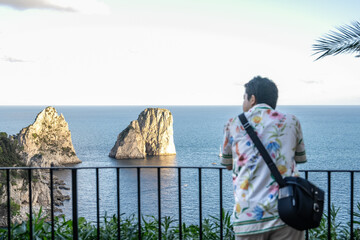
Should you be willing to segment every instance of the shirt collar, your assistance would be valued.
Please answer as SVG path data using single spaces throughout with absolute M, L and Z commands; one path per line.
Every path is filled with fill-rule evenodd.
M 270 106 L 264 103 L 259 103 L 261 104 L 257 104 L 250 109 L 249 112 L 252 112 L 256 110 L 267 109 L 273 110 Z

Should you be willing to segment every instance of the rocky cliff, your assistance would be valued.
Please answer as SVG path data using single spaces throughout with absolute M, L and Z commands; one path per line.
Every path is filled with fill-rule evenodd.
M 152 108 L 148 108 L 141 112 L 137 120 L 132 121 L 127 128 L 120 133 L 114 146 L 110 151 L 109 156 L 117 159 L 144 158 L 147 156 L 162 155 L 175 155 L 176 153 L 173 137 L 173 118 L 171 113 L 168 109 Z
M 29 185 L 28 170 L 10 170 L 10 188 L 11 210 L 11 218 L 13 223 L 22 221 L 27 219 L 27 215 L 29 212 Z M 41 206 L 45 214 L 49 214 L 51 201 L 50 196 L 50 178 L 48 169 L 41 170 L 31 170 L 32 180 L 31 184 L 32 190 L 32 204 L 34 212 L 38 212 Z M 26 167 L 25 161 L 20 153 L 22 149 L 18 142 L 13 136 L 9 136 L 5 133 L 0 133 L 0 167 Z M 7 224 L 7 203 L 8 199 L 7 192 L 7 183 L 6 185 L 7 173 L 4 171 L 0 171 L 0 227 L 5 227 Z M 67 189 L 64 182 L 57 179 L 54 175 L 54 198 L 55 210 L 56 212 L 61 211 L 55 207 L 62 205 L 64 200 L 71 198 L 62 194 L 61 189 Z
M 12 171 L 10 191 L 11 201 L 11 223 L 19 223 L 28 219 L 27 214 L 29 214 L 29 183 L 27 173 L 23 171 Z M 50 216 L 51 207 L 50 188 L 50 178 L 48 169 L 46 172 L 38 170 L 34 170 L 32 173 L 32 182 L 31 186 L 32 190 L 32 208 L 34 213 L 38 213 L 41 207 L 44 215 Z M 61 188 L 65 188 L 68 189 L 63 181 L 59 180 L 54 176 L 54 213 L 62 211 L 57 206 L 62 206 L 64 200 L 69 200 L 71 196 L 62 194 Z M 0 227 L 7 227 L 7 203 L 6 184 L 2 184 L 0 187 Z
M 68 125 L 61 113 L 60 117 L 54 107 L 48 107 L 38 114 L 33 124 L 21 130 L 17 137 L 19 143 L 23 148 L 24 157 L 27 166 L 33 166 L 48 167 L 52 165 L 57 166 L 65 164 L 79 163 L 81 162 L 76 155 L 71 138 L 71 134 L 69 130 Z

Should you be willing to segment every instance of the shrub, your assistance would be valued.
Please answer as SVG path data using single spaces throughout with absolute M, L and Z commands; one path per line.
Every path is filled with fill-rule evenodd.
M 120 216 L 120 229 L 121 239 L 133 240 L 138 239 L 139 234 L 138 229 L 138 222 L 134 214 L 126 217 L 122 213 Z M 51 223 L 45 221 L 48 217 L 44 215 L 41 210 L 33 217 L 33 239 L 51 239 Z M 334 240 L 350 239 L 349 226 L 345 226 L 340 223 L 337 223 L 336 219 L 339 209 L 333 205 L 330 212 L 332 224 L 331 225 L 331 239 Z M 118 219 L 116 215 L 109 217 L 106 213 L 100 226 L 100 239 L 117 239 L 118 225 Z M 72 239 L 73 224 L 73 220 L 66 220 L 65 216 L 60 217 L 55 217 L 54 222 L 55 232 L 54 230 L 55 239 Z M 143 216 L 141 226 L 141 235 L 142 239 L 154 240 L 158 239 L 158 219 L 153 216 Z M 203 220 L 203 239 L 214 240 L 220 239 L 220 220 L 216 217 L 211 216 Z M 179 225 L 176 225 L 177 220 L 168 216 L 161 219 L 161 229 L 162 239 L 167 240 L 179 239 Z M 95 222 L 88 222 L 85 218 L 81 217 L 78 221 L 79 239 L 87 240 L 97 239 L 97 230 Z M 25 221 L 20 224 L 16 224 L 11 227 L 11 235 L 12 239 L 29 239 L 29 221 Z M 327 214 L 325 214 L 319 227 L 309 231 L 309 239 L 323 240 L 328 239 L 327 234 Z M 199 239 L 200 230 L 198 225 L 182 223 L 182 238 L 185 240 Z M 225 240 L 234 240 L 234 234 L 230 220 L 231 214 L 223 210 L 223 236 Z M 354 239 L 360 239 L 360 221 L 354 221 Z M 7 239 L 7 229 L 0 229 L 0 240 Z M 357 203 L 357 212 L 353 213 L 356 218 L 360 217 L 360 203 Z
M 48 218 L 42 213 L 42 209 L 35 215 L 33 215 L 33 239 L 51 239 L 51 223 L 44 220 Z M 138 239 L 139 234 L 138 229 L 138 223 L 134 214 L 126 217 L 121 213 L 120 220 L 120 229 L 121 239 L 126 239 L 133 240 Z M 61 217 L 55 217 L 54 222 L 54 230 L 55 239 L 72 239 L 73 231 L 73 220 L 66 220 L 65 216 Z M 100 239 L 117 239 L 118 227 L 118 219 L 116 215 L 110 217 L 105 214 L 100 228 Z M 141 235 L 143 239 L 158 239 L 158 219 L 153 216 L 142 216 Z M 163 217 L 161 221 L 161 233 L 162 239 L 167 240 L 179 239 L 179 226 L 175 224 L 176 220 L 170 217 Z M 203 239 L 220 239 L 220 223 L 217 218 L 211 217 L 203 220 Z M 97 239 L 97 231 L 96 224 L 85 220 L 82 216 L 78 221 L 79 239 Z M 11 235 L 12 239 L 28 239 L 30 231 L 29 221 L 24 221 L 11 227 Z M 195 225 L 188 226 L 183 222 L 182 227 L 183 239 L 199 239 L 199 226 Z M 0 229 L 0 240 L 7 239 L 7 229 Z M 224 239 L 233 239 L 233 233 L 226 235 L 224 230 Z M 229 222 L 229 214 L 224 214 L 223 223 Z M 231 230 L 231 226 L 223 226 Z
M 13 139 L 8 137 L 7 133 L 2 132 L 1 134 L 0 132 L 0 150 L 1 148 L 0 155 L 0 166 L 4 167 L 21 166 L 25 166 L 19 154 L 20 148 L 17 141 L 13 140 Z

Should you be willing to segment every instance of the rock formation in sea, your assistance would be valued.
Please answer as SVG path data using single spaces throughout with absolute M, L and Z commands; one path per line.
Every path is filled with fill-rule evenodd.
M 48 107 L 38 114 L 34 123 L 21 130 L 17 137 L 19 143 L 23 148 L 24 157 L 27 166 L 33 166 L 48 167 L 52 165 L 57 166 L 68 164 L 79 163 L 81 162 L 76 155 L 71 138 L 71 134 L 68 127 L 68 124 L 61 113 L 60 117 L 54 107 Z
M 61 113 L 60 117 L 54 107 L 48 107 L 41 112 L 37 116 L 34 123 L 22 129 L 18 135 L 7 137 L 6 133 L 0 134 L 0 143 L 3 148 L 7 147 L 7 151 L 0 151 L 0 166 L 9 167 L 24 167 L 28 166 L 35 167 L 41 167 L 60 166 L 66 164 L 77 163 L 81 162 L 76 155 L 72 142 L 68 125 Z M 29 213 L 29 182 L 28 171 L 24 170 L 11 170 L 10 181 L 11 213 L 12 223 L 19 222 L 26 220 Z M 41 206 L 43 212 L 49 216 L 51 207 L 50 188 L 50 175 L 48 169 L 31 170 L 32 179 L 31 184 L 32 193 L 31 195 L 33 212 L 38 212 Z M 62 205 L 64 200 L 69 200 L 70 196 L 63 193 L 64 189 L 69 189 L 62 180 L 60 180 L 54 176 L 54 203 L 56 212 L 62 212 L 58 207 Z M 0 227 L 7 226 L 7 189 L 4 181 L 0 185 Z M 6 179 L 5 171 L 0 171 L 0 179 Z
M 109 156 L 118 159 L 126 159 L 145 158 L 146 156 L 165 155 L 175 155 L 176 153 L 173 137 L 173 118 L 171 113 L 168 109 L 152 108 L 147 108 L 139 115 L 137 120 L 132 121 L 127 128 L 120 133 L 114 146 L 110 151 Z

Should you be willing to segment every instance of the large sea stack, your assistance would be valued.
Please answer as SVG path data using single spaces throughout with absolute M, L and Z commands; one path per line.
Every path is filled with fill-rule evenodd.
M 118 159 L 126 159 L 145 158 L 146 156 L 167 155 L 175 155 L 176 153 L 173 137 L 173 118 L 171 113 L 168 109 L 152 108 L 148 108 L 141 112 L 137 120 L 132 121 L 127 128 L 120 133 L 114 146 L 110 151 L 109 156 Z
M 68 164 L 79 163 L 81 162 L 76 155 L 71 138 L 71 134 L 69 130 L 68 125 L 61 113 L 60 117 L 54 107 L 48 107 L 38 114 L 34 123 L 21 130 L 17 137 L 19 144 L 23 147 L 23 151 L 25 154 L 26 165 L 31 166 L 35 166 L 48 167 L 52 165 L 57 166 Z
M 17 136 L 9 136 L 5 133 L 0 133 L 0 145 L 2 150 L 0 153 L 0 166 L 11 167 L 22 167 L 31 166 L 40 167 L 59 166 L 64 164 L 77 163 L 81 162 L 76 156 L 67 122 L 65 120 L 63 115 L 59 116 L 53 107 L 48 107 L 41 112 L 37 116 L 34 123 L 25 128 L 23 128 Z M 10 178 L 11 218 L 12 223 L 19 222 L 26 220 L 29 212 L 29 181 L 28 172 L 23 170 L 12 170 Z M 36 214 L 41 208 L 44 214 L 50 216 L 51 203 L 50 190 L 50 175 L 48 169 L 35 169 L 31 171 L 32 178 L 31 185 L 31 190 L 32 209 Z M 58 207 L 63 205 L 63 200 L 69 200 L 71 196 L 62 194 L 64 189 L 69 190 L 70 188 L 66 187 L 64 181 L 60 180 L 54 176 L 53 179 L 54 185 L 53 185 L 55 212 L 62 212 Z M 7 227 L 7 204 L 8 198 L 6 184 L 0 184 L 0 227 Z M 0 172 L 0 179 L 5 179 L 5 171 Z

